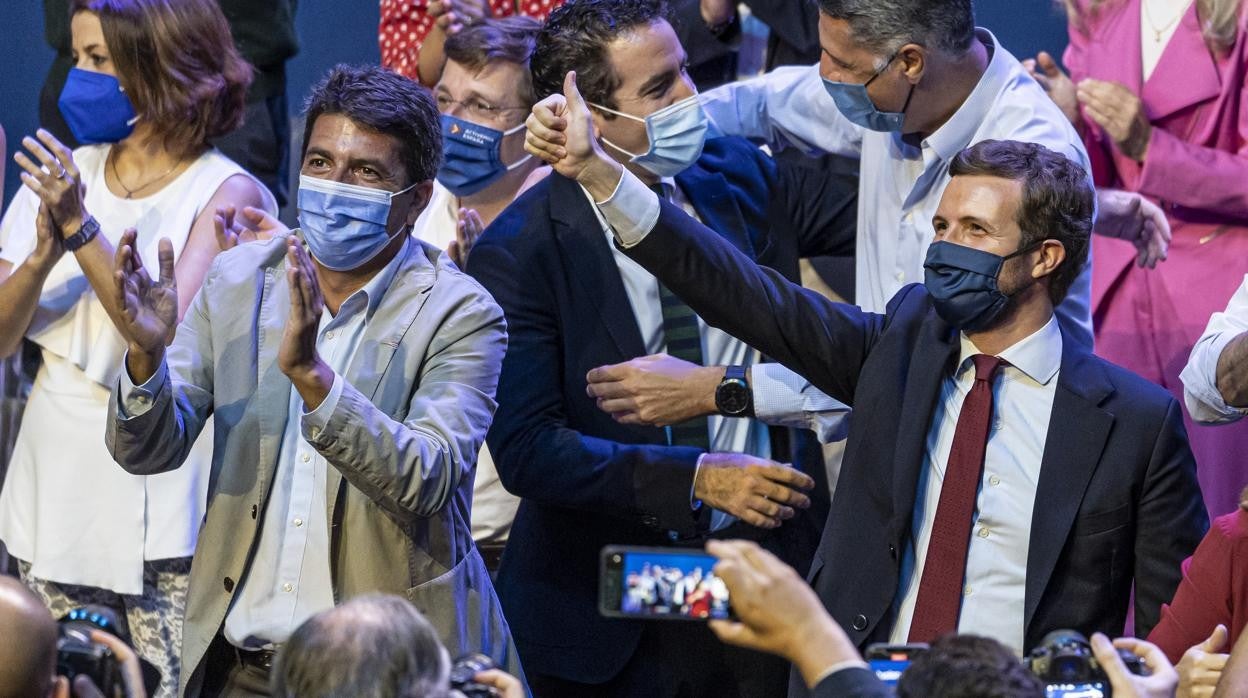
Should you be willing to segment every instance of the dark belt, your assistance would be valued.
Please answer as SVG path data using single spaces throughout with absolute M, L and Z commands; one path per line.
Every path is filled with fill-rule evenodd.
M 237 661 L 241 666 L 257 668 L 267 673 L 273 668 L 275 658 L 277 654 L 277 650 L 264 649 L 256 650 L 241 649 L 236 647 L 231 646 L 234 651 Z

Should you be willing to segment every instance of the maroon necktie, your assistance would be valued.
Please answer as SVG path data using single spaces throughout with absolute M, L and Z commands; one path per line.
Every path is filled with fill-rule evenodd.
M 992 381 L 1002 361 L 999 357 L 979 354 L 972 357 L 975 367 L 975 381 L 962 405 L 949 455 L 925 560 L 924 567 L 909 633 L 909 641 L 927 643 L 957 629 L 973 515 L 984 462 L 986 445 L 993 412 Z

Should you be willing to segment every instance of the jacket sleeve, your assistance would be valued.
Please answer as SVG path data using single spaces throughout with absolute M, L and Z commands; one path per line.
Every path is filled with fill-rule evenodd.
M 810 693 L 811 698 L 889 698 L 894 695 L 884 683 L 880 681 L 870 669 L 854 667 L 837 671 L 824 678 Z
M 858 161 L 834 155 L 809 157 L 783 152 L 776 157 L 776 176 L 771 195 L 773 221 L 786 221 L 787 225 L 771 227 L 775 235 L 793 235 L 798 257 L 833 256 L 853 256 L 856 247 L 857 227 Z M 765 254 L 760 251 L 760 263 L 766 264 Z
M 470 476 L 496 406 L 494 399 L 501 361 L 506 349 L 507 333 L 502 310 L 484 293 L 475 289 L 450 302 L 443 314 L 427 319 L 418 314 L 416 322 L 441 321 L 420 365 L 419 375 L 413 377 L 415 388 L 402 421 L 391 418 L 343 378 L 342 392 L 324 429 L 318 431 L 303 421 L 303 436 L 352 485 L 402 521 L 436 514 L 450 502 L 463 477 Z
M 780 273 L 760 265 L 669 202 L 663 201 L 656 225 L 640 242 L 624 250 L 627 255 L 645 267 L 711 325 L 724 330 L 808 379 L 818 389 L 851 407 L 861 368 L 884 326 L 885 316 L 867 313 L 854 306 L 836 303 L 786 280 Z
M 121 379 L 116 380 L 110 397 L 105 438 L 107 447 L 116 462 L 131 474 L 150 475 L 174 470 L 181 466 L 213 410 L 214 400 L 214 352 L 209 302 L 217 278 L 220 254 L 214 260 L 204 281 L 177 329 L 173 343 L 166 349 L 164 362 L 166 377 L 151 396 L 142 396 L 150 402 L 150 408 L 141 414 L 127 415 L 123 406 L 128 396 L 121 395 Z
M 1158 434 L 1140 495 L 1134 555 L 1135 609 L 1135 630 L 1141 636 L 1147 636 L 1158 623 L 1161 606 L 1172 599 L 1180 581 L 1182 561 L 1191 555 L 1208 529 L 1209 521 L 1196 476 L 1196 465 L 1189 447 L 1179 404 L 1169 398 L 1167 412 Z
M 486 242 L 474 248 L 468 268 L 504 307 L 510 330 L 510 340 L 499 383 L 499 409 L 487 438 L 502 482 L 507 490 L 523 498 L 556 506 L 614 515 L 659 530 L 672 530 L 686 536 L 695 535 L 708 521 L 694 513 L 691 504 L 693 479 L 700 450 L 694 448 L 622 443 L 583 433 L 569 425 L 568 407 L 564 401 L 564 367 L 554 298 L 545 281 L 534 274 L 535 263 L 519 260 L 508 246 Z

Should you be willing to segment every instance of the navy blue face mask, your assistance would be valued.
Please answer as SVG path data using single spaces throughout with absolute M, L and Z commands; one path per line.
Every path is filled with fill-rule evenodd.
M 131 134 L 137 118 L 132 105 L 116 77 L 107 74 L 71 68 L 57 105 L 77 141 L 83 144 L 114 143 L 123 140 Z
M 441 117 L 444 145 L 444 161 L 436 176 L 437 181 L 458 197 L 470 196 L 484 189 L 499 179 L 507 172 L 520 166 L 530 158 L 529 154 L 509 165 L 503 165 L 500 150 L 503 138 L 525 128 L 524 122 L 504 132 L 444 114 Z
M 936 312 L 945 321 L 964 332 L 974 332 L 990 327 L 1007 306 L 1011 297 L 999 290 L 999 272 L 1007 260 L 1035 250 L 1041 243 L 1003 256 L 944 241 L 936 241 L 929 246 L 925 263 L 925 287 L 931 297 Z

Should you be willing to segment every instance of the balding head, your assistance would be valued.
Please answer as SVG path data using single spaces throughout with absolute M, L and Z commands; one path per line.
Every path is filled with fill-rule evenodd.
M 0 574 L 0 666 L 0 698 L 15 698 L 27 696 L 45 696 L 50 694 L 55 673 L 57 629 L 56 624 L 49 611 L 38 598 L 17 579 Z
M 314 615 L 302 624 L 283 646 L 272 680 L 272 694 L 279 698 L 295 697 L 312 698 L 347 695 L 363 698 L 401 698 L 442 696 L 448 686 L 449 660 L 433 627 L 411 604 L 401 597 L 390 595 L 367 595 L 352 599 L 341 605 Z

